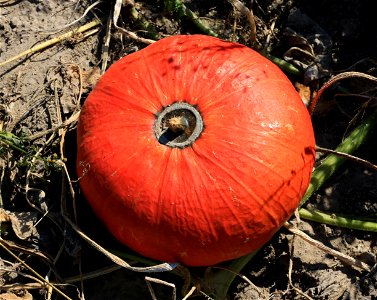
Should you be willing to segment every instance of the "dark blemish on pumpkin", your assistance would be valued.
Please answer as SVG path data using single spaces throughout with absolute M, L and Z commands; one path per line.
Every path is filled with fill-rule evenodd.
M 313 147 L 306 147 L 304 151 L 306 153 L 304 154 L 310 155 L 314 155 L 315 151 Z
M 173 57 L 169 57 L 171 58 L 167 59 L 168 64 L 169 63 L 173 63 L 174 62 L 174 58 Z

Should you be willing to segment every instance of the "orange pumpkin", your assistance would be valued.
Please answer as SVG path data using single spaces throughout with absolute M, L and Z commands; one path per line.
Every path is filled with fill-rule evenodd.
M 81 188 L 95 212 L 117 239 L 144 256 L 163 261 L 178 262 L 192 266 L 205 266 L 236 258 L 255 250 L 267 242 L 293 213 L 309 183 L 315 156 L 315 143 L 311 121 L 308 112 L 291 83 L 278 67 L 248 47 L 206 36 L 170 36 L 115 62 L 100 80 L 83 105 L 78 125 L 78 152 L 77 167 Z

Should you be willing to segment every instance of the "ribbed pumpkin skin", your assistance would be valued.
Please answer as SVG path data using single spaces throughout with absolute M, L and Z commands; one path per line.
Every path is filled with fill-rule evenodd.
M 178 262 L 192 266 L 206 266 L 239 257 L 263 246 L 293 213 L 309 183 L 315 155 L 315 142 L 310 118 L 299 96 L 285 75 L 272 63 L 254 51 L 244 46 L 201 35 L 189 36 L 176 36 L 164 39 L 121 59 L 111 66 L 85 101 L 78 124 L 78 149 L 77 168 L 82 190 L 96 213 L 116 238 L 144 256 L 163 261 Z M 202 115 L 205 127 L 200 137 L 189 147 L 182 149 L 169 147 L 158 142 L 152 130 L 157 115 L 164 107 L 180 100 L 195 105 Z

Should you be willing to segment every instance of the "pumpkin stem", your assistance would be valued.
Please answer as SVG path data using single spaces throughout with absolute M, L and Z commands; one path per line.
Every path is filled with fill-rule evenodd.
M 184 131 L 189 127 L 189 123 L 188 119 L 184 116 L 179 116 L 177 117 L 173 117 L 168 120 L 168 128 L 175 133 L 183 132 Z
M 154 133 L 159 143 L 174 148 L 184 148 L 193 144 L 196 139 L 200 136 L 204 128 L 203 120 L 201 115 L 197 108 L 185 102 L 176 102 L 166 107 L 156 116 L 156 120 L 154 126 Z

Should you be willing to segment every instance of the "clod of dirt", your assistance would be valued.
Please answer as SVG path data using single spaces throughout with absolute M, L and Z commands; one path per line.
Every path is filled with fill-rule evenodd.
M 13 230 L 16 235 L 19 239 L 23 240 L 31 238 L 38 238 L 39 236 L 35 226 L 34 226 L 37 220 L 38 214 L 37 212 L 11 212 L 0 208 L 0 223 L 6 222 L 10 222 Z

